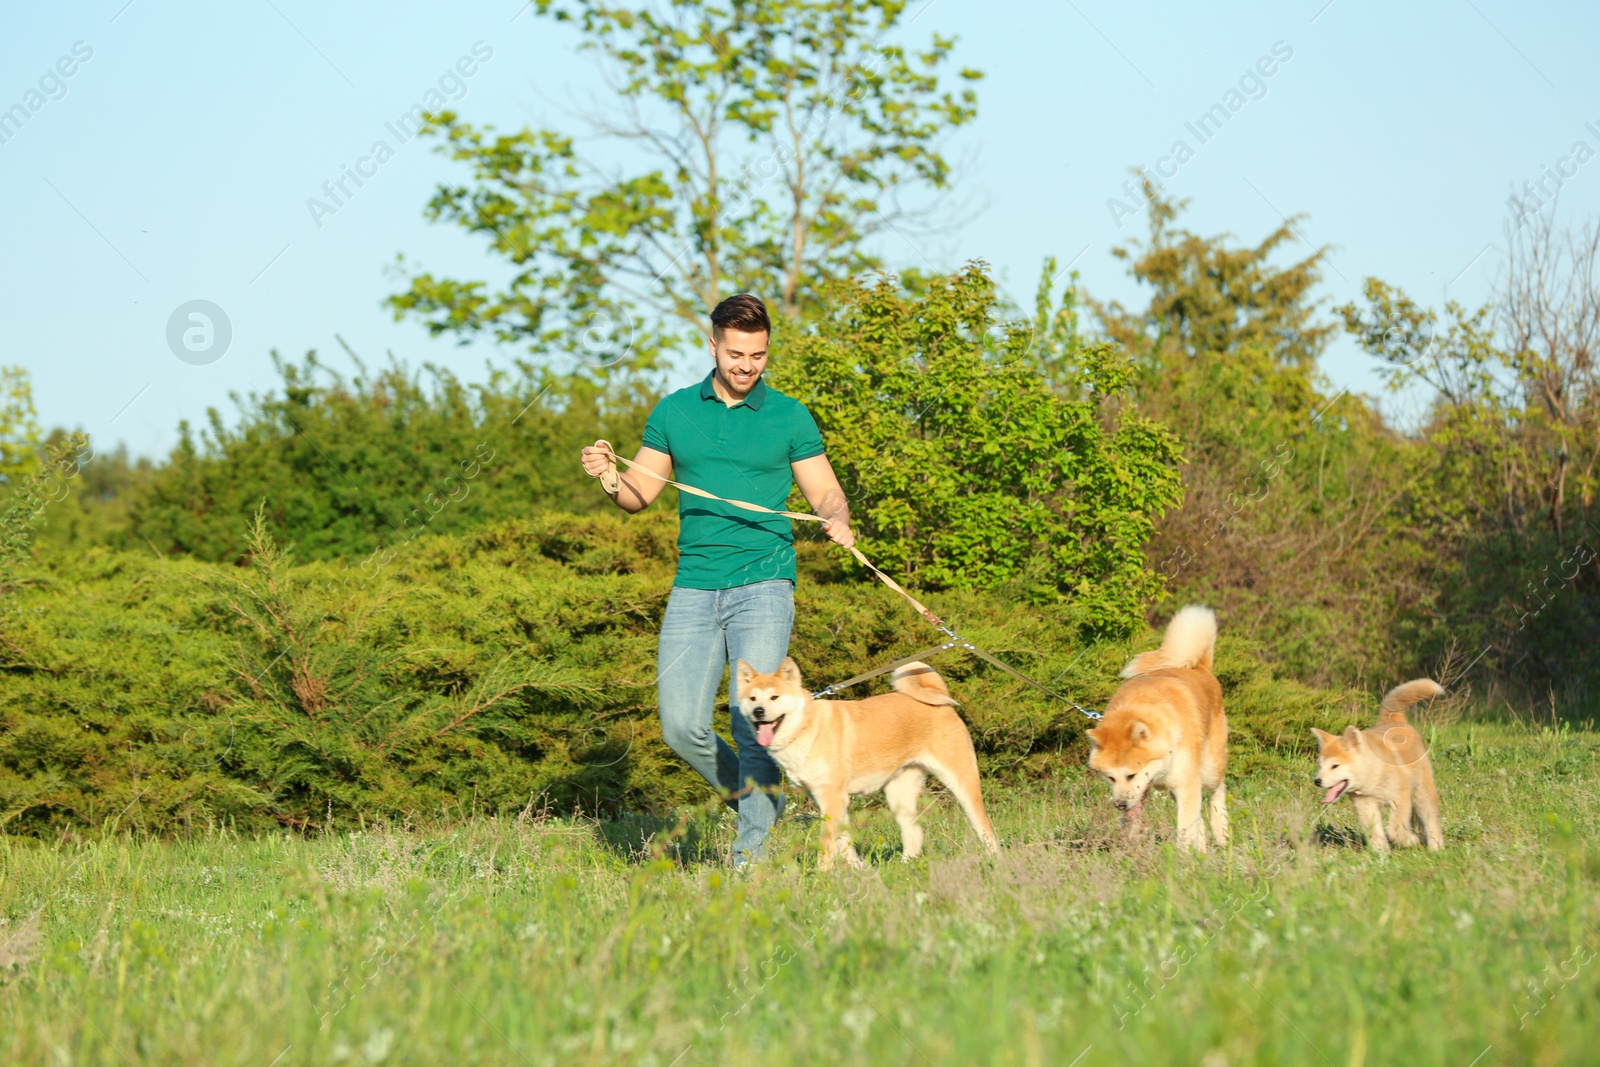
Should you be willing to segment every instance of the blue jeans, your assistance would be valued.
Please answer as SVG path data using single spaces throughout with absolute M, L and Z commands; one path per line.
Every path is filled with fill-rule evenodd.
M 730 681 L 730 711 L 737 752 L 712 730 L 717 690 L 729 665 L 743 659 L 759 673 L 775 672 L 786 655 L 794 617 L 793 584 L 785 578 L 717 590 L 676 587 L 671 592 L 659 639 L 658 694 L 663 737 L 670 748 L 724 795 L 739 816 L 733 856 L 736 867 L 759 857 L 769 832 L 784 807 L 780 768 L 757 742 L 747 720 L 737 711 L 735 687 Z

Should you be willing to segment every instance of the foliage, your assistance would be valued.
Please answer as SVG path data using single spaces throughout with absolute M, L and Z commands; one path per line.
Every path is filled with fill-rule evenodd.
M 12 489 L 33 470 L 37 463 L 41 436 L 29 378 L 25 369 L 14 366 L 0 367 L 0 489 Z
M 1317 372 L 1317 359 L 1334 327 L 1317 322 L 1315 295 L 1325 249 L 1283 266 L 1278 260 L 1297 232 L 1291 219 L 1254 245 L 1239 246 L 1229 235 L 1202 237 L 1175 224 L 1184 205 L 1153 195 L 1148 241 L 1118 250 L 1149 291 L 1149 306 L 1131 309 L 1083 298 L 1101 332 L 1125 346 L 1140 370 L 1136 391 L 1142 407 L 1182 437 L 1186 458 L 1183 503 L 1160 520 L 1146 550 L 1152 565 L 1166 579 L 1175 602 L 1205 601 L 1220 610 L 1223 629 L 1272 637 L 1274 658 L 1295 675 L 1316 684 L 1376 688 L 1397 682 L 1396 670 L 1436 671 L 1441 650 L 1409 648 L 1399 620 L 1431 603 L 1432 591 L 1414 580 L 1427 546 L 1410 535 L 1401 504 L 1412 476 L 1409 443 L 1391 432 L 1365 398 L 1329 389 Z M 1075 320 L 1054 327 L 1074 334 Z
M 1126 406 L 1114 414 L 1110 406 L 1124 391 L 1133 370 L 1110 344 L 1078 349 L 1072 395 L 1051 390 L 1030 356 L 1030 332 L 1023 326 L 997 324 L 994 286 L 980 264 L 947 279 L 931 279 L 921 298 L 907 297 L 891 279 L 839 283 L 830 313 L 805 334 L 788 339 L 769 373 L 775 385 L 808 405 L 823 432 L 832 464 L 841 476 L 864 553 L 880 566 L 924 588 L 986 588 L 1026 574 L 1031 600 L 1068 600 L 1084 633 L 1122 635 L 1130 632 L 1161 587 L 1140 554 L 1155 518 L 1178 500 L 1177 442 L 1166 429 Z
M 30 472 L 13 483 L 11 494 L 0 511 L 0 597 L 11 595 L 16 587 L 18 566 L 30 558 L 37 520 L 47 507 L 67 496 L 71 490 L 70 483 L 84 464 L 88 441 L 86 434 L 75 433 L 61 436 L 51 443 L 42 463 L 35 461 Z
M 1141 369 L 1140 394 L 1151 408 L 1183 435 L 1198 475 L 1208 461 L 1232 463 L 1286 436 L 1302 433 L 1318 406 L 1317 360 L 1335 326 L 1316 324 L 1312 291 L 1319 280 L 1325 248 L 1284 268 L 1271 261 L 1296 235 L 1294 220 L 1287 220 L 1254 247 L 1232 247 L 1228 235 L 1205 238 L 1173 225 L 1187 202 L 1172 202 L 1151 190 L 1149 242 L 1118 247 L 1114 254 L 1128 262 L 1132 276 L 1151 289 L 1148 307 L 1129 311 L 1118 303 L 1090 303 L 1106 335 L 1121 344 Z
M 706 311 L 731 292 L 755 291 L 790 317 L 814 310 L 824 283 L 879 265 L 867 246 L 874 234 L 907 224 L 905 205 L 948 186 L 951 171 L 939 147 L 944 134 L 974 118 L 976 71 L 960 70 L 961 90 L 941 89 L 940 76 L 955 42 L 938 36 L 921 52 L 891 42 L 907 6 L 903 0 L 729 0 L 632 7 L 598 0 L 538 0 L 539 13 L 579 29 L 582 49 L 596 55 L 619 99 L 615 114 L 591 117 L 589 144 L 625 143 L 636 168 L 617 175 L 600 149 L 551 129 L 499 134 L 442 111 L 429 126 L 451 158 L 471 169 L 470 182 L 439 185 L 426 214 L 482 236 L 516 271 L 503 290 L 491 293 L 488 283 L 414 274 L 407 290 L 390 298 L 397 315 L 416 315 L 434 333 L 467 337 L 486 331 L 545 356 L 563 346 L 589 367 L 653 366 L 657 353 L 687 335 L 704 336 Z
M 581 378 L 556 376 L 521 365 L 516 373 L 494 370 L 484 384 L 468 385 L 438 367 L 414 373 L 398 365 L 346 379 L 310 354 L 301 365 L 278 361 L 283 392 L 239 398 L 240 419 L 230 426 L 214 408 L 198 440 L 184 423 L 180 445 L 132 496 L 128 526 L 112 543 L 213 560 L 244 559 L 244 532 L 256 507 L 265 500 L 268 526 L 275 538 L 294 542 L 302 559 L 341 559 L 368 578 L 422 533 L 453 532 L 550 507 L 585 510 L 605 503 L 576 460 L 580 448 L 603 436 L 624 447 L 639 440 L 654 393 L 643 381 L 602 386 Z
M 38 526 L 35 543 L 42 552 L 85 551 L 94 546 L 126 541 L 130 535 L 129 505 L 149 486 L 157 466 L 149 457 L 132 457 L 124 443 L 108 451 L 84 444 L 74 465 L 76 477 L 46 497 L 51 501 L 47 520 Z M 47 453 L 67 447 L 74 435 L 58 427 L 49 434 L 44 445 Z
M 1571 701 L 1591 703 L 1600 675 L 1584 649 L 1600 618 L 1600 568 L 1593 565 L 1600 422 L 1594 353 L 1600 342 L 1600 225 L 1560 236 L 1545 222 L 1518 235 L 1492 305 L 1472 312 L 1452 303 L 1436 313 L 1375 278 L 1367 281 L 1364 303 L 1337 308 L 1341 323 L 1375 359 L 1394 390 L 1424 390 L 1428 414 L 1411 435 L 1390 427 L 1373 400 L 1328 388 L 1317 375 L 1316 359 L 1332 327 L 1316 321 L 1314 295 L 1323 253 L 1280 267 L 1274 259 L 1296 230 L 1291 219 L 1253 248 L 1191 234 L 1173 224 L 1182 204 L 1153 201 L 1149 242 L 1122 250 L 1137 278 L 1151 286 L 1150 306 L 1134 311 L 1085 299 L 1104 333 L 1125 345 L 1143 371 L 1137 390 L 1142 406 L 1182 436 L 1187 456 L 1183 504 L 1159 522 L 1148 553 L 1179 599 L 1207 601 L 1222 609 L 1224 628 L 1274 634 L 1274 658 L 1307 682 L 1373 688 L 1424 673 L 1452 683 L 1469 667 L 1480 687 L 1543 703 L 1552 688 Z M 1071 366 L 1062 353 L 1078 335 L 1075 283 L 1056 321 L 1038 320 L 1045 364 Z
M 529 805 L 615 814 L 704 799 L 707 789 L 661 743 L 654 686 L 656 636 L 670 586 L 676 527 L 671 515 L 609 516 L 550 516 L 487 526 L 470 535 L 420 538 L 371 579 L 329 562 L 294 563 L 267 535 L 264 514 L 249 533 L 247 568 L 97 549 L 51 557 L 21 582 L 0 646 L 0 822 L 28 834 L 52 834 L 69 827 L 167 832 L 220 821 L 243 828 L 349 826 L 377 816 L 427 816 L 462 803 L 511 814 Z M 923 622 L 870 578 L 844 579 L 838 550 L 803 542 L 794 653 L 806 677 L 824 685 L 923 647 L 933 636 Z M 1089 706 L 1103 705 L 1134 645 L 1078 642 L 1071 602 L 1050 603 L 1018 614 L 1014 589 L 933 594 L 928 603 L 971 640 Z M 974 659 L 948 654 L 937 663 L 964 704 L 986 774 L 1001 778 L 1032 777 L 1085 756 L 1079 714 Z M 1246 768 L 1283 746 L 1309 752 L 1308 724 L 1341 724 L 1373 703 L 1342 692 L 1317 692 L 1274 678 L 1258 645 L 1225 631 L 1218 671 L 1229 690 L 1238 758 Z
M 665 1065 L 669 1063 L 1005 1065 L 1112 1062 L 1162 1067 L 1360 1064 L 1585 1063 L 1594 1055 L 1600 841 L 1595 734 L 1476 723 L 1436 731 L 1433 748 L 1448 837 L 1444 853 L 1401 850 L 1379 863 L 1360 850 L 1351 805 L 1317 806 L 1309 756 L 1230 781 L 1235 846 L 1191 859 L 1163 844 L 1123 845 L 1105 787 L 1070 762 L 1045 781 L 1012 788 L 986 781 L 986 802 L 1006 850 L 983 858 L 948 794 L 927 797 L 925 858 L 901 863 L 896 826 L 884 808 L 858 803 L 851 826 L 871 869 L 820 875 L 812 868 L 819 828 L 797 797 L 773 837 L 774 861 L 739 879 L 717 868 L 733 831 L 715 812 L 612 820 L 473 817 L 470 796 L 445 817 L 324 835 L 247 835 L 205 825 L 178 842 L 124 835 L 101 841 L 0 839 L 0 1059 L 8 1063 L 296 1065 L 300 1063 Z M 1147 819 L 1169 833 L 1173 806 L 1157 795 Z
M 1350 304 L 1339 309 L 1347 328 L 1370 354 L 1384 362 L 1392 389 L 1428 385 L 1434 397 L 1414 452 L 1414 473 L 1403 504 L 1408 524 L 1434 551 L 1418 561 L 1421 577 L 1435 588 L 1434 615 L 1405 620 L 1419 645 L 1434 652 L 1453 643 L 1477 651 L 1490 671 L 1541 696 L 1551 687 L 1579 700 L 1600 682 L 1588 645 L 1600 622 L 1600 576 L 1596 576 L 1595 467 L 1600 416 L 1588 370 L 1558 338 L 1574 336 L 1562 331 L 1543 339 L 1556 344 L 1541 351 L 1508 348 L 1506 330 L 1492 325 L 1495 308 L 1468 311 L 1452 301 L 1440 312 L 1421 307 L 1396 288 L 1369 278 L 1364 289 L 1365 306 Z
M 1089 340 L 1082 328 L 1080 306 L 1082 302 L 1079 273 L 1072 270 L 1058 302 L 1054 296 L 1055 283 L 1060 277 L 1055 257 L 1047 257 L 1042 268 L 1040 282 L 1036 292 L 1029 344 L 1029 357 L 1052 388 L 1064 392 L 1073 392 L 1083 373 L 1077 356 Z

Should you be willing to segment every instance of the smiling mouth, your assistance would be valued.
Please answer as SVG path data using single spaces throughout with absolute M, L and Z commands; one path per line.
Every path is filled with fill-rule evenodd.
M 764 747 L 769 747 L 774 740 L 776 729 L 783 723 L 785 716 L 781 715 L 774 719 L 755 722 L 757 744 Z
M 1348 780 L 1344 780 L 1336 783 L 1329 788 L 1322 800 L 1322 804 L 1330 804 L 1336 801 L 1346 790 L 1349 784 Z

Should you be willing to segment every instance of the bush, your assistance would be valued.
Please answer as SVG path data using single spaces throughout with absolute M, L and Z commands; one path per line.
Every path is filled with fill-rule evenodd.
M 708 790 L 660 741 L 654 686 L 656 636 L 670 586 L 676 525 L 669 515 L 549 515 L 497 524 L 470 535 L 420 538 L 370 582 L 331 562 L 296 563 L 267 537 L 263 520 L 247 538 L 248 568 L 95 549 L 20 578 L 13 620 L 0 638 L 0 826 L 40 836 L 70 827 L 172 832 L 219 821 L 248 829 L 347 827 L 364 818 L 437 814 L 442 808 L 514 813 L 529 807 L 616 813 L 703 802 Z M 930 644 L 937 635 L 873 580 L 843 580 L 836 550 L 804 543 L 793 653 L 815 688 Z M 1128 654 L 1157 642 L 1079 644 L 1065 602 L 1019 613 L 1013 593 L 940 593 L 930 604 L 974 642 L 1091 707 L 1103 705 Z M 987 777 L 1007 779 L 1078 767 L 1086 754 L 1081 715 L 975 659 L 947 655 L 936 662 L 963 704 Z M 1235 732 L 1236 766 L 1246 769 L 1278 748 L 1305 755 L 1310 723 L 1336 729 L 1367 703 L 1277 680 L 1225 621 L 1219 664 Z M 881 690 L 881 679 L 850 694 Z
M 605 386 L 583 378 L 539 374 L 524 365 L 517 374 L 495 371 L 483 385 L 467 386 L 437 367 L 414 373 L 399 365 L 346 380 L 311 355 L 300 365 L 277 361 L 283 393 L 237 399 L 241 419 L 232 427 L 212 408 L 209 427 L 197 440 L 185 422 L 179 447 L 132 493 L 127 527 L 109 538 L 119 548 L 145 547 L 215 561 L 241 561 L 247 552 L 243 537 L 253 511 L 265 501 L 267 527 L 276 539 L 294 542 L 300 559 L 359 559 L 408 543 L 421 533 L 459 532 L 502 519 L 527 516 L 537 507 L 582 511 L 605 503 L 577 462 L 577 451 L 600 435 L 623 447 L 638 443 L 654 393 L 646 383 Z
M 872 286 L 840 285 L 835 313 L 785 344 L 770 373 L 776 386 L 805 403 L 817 420 L 848 498 L 863 552 L 890 573 L 930 589 L 990 589 L 1016 579 L 1030 602 L 1071 601 L 1075 626 L 1088 635 L 1121 636 L 1136 628 L 1146 607 L 1162 590 L 1160 578 L 1145 566 L 1142 550 L 1157 517 L 1179 500 L 1177 439 L 1163 427 L 1114 402 L 1132 380 L 1133 368 L 1108 345 L 1087 346 L 1074 354 L 1077 371 L 1063 390 L 1052 390 L 1030 352 L 1031 332 L 997 323 L 995 289 L 981 266 L 974 265 L 949 278 L 931 278 L 921 296 L 909 297 L 887 277 Z

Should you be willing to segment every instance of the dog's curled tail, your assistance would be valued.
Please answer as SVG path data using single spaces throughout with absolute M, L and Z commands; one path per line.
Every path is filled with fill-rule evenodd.
M 891 675 L 892 686 L 897 691 L 920 702 L 931 705 L 959 706 L 958 702 L 951 696 L 944 681 L 934 668 L 918 660 L 896 668 Z
M 1212 670 L 1217 627 L 1212 609 L 1197 605 L 1188 605 L 1179 610 L 1170 621 L 1160 648 L 1140 654 L 1129 661 L 1119 675 L 1124 678 L 1132 678 L 1166 668 Z
M 1436 682 L 1428 678 L 1419 678 L 1397 686 L 1387 693 L 1379 708 L 1379 722 L 1405 722 L 1407 710 L 1417 702 L 1444 693 L 1443 688 Z

